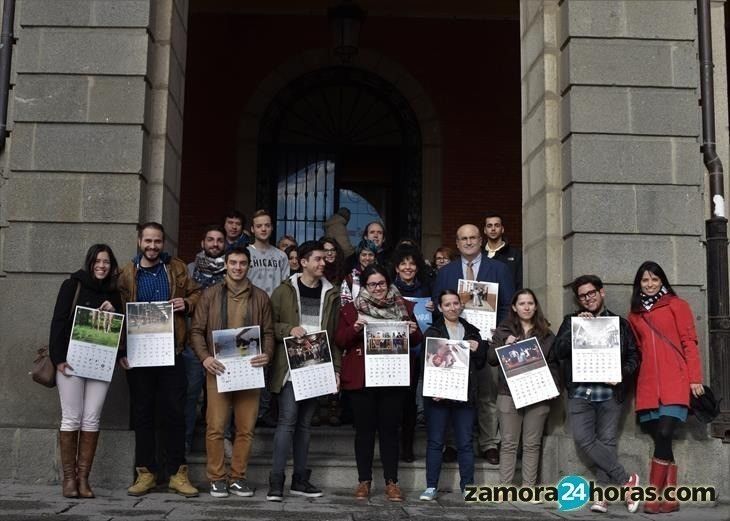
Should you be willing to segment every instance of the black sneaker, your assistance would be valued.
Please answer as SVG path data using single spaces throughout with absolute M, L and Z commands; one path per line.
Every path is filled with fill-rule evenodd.
M 228 486 L 226 480 L 217 480 L 210 483 L 210 496 L 218 498 L 224 498 L 229 496 Z
M 283 501 L 284 474 L 276 475 L 272 473 L 269 478 L 269 489 L 267 493 L 266 500 L 271 501 L 279 502 Z
M 254 489 L 250 487 L 245 479 L 237 479 L 230 483 L 228 488 L 230 492 L 238 496 L 245 497 L 250 497 L 254 496 Z
M 307 470 L 304 475 L 300 475 L 294 474 L 292 477 L 292 481 L 290 489 L 290 494 L 311 498 L 317 498 L 323 495 L 322 491 L 314 486 L 309 482 L 309 478 L 311 475 L 311 470 Z

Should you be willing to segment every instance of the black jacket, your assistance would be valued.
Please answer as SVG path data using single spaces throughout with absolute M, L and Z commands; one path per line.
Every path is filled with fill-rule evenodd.
M 493 366 L 500 366 L 496 351 L 496 348 L 504 346 L 506 340 L 510 335 L 514 336 L 520 341 L 525 340 L 522 336 L 522 331 L 517 331 L 508 321 L 503 321 L 496 329 L 489 344 L 487 359 L 488 363 Z M 558 390 L 561 391 L 560 374 L 560 363 L 553 347 L 555 339 L 555 335 L 550 331 L 545 337 L 537 338 L 549 369 Z M 498 394 L 511 396 L 511 394 L 502 369 L 500 367 L 498 381 Z
M 438 402 L 442 405 L 465 406 L 476 407 L 477 401 L 477 377 L 476 372 L 484 367 L 486 363 L 487 347 L 487 342 L 482 340 L 478 329 L 460 317 L 459 322 L 463 325 L 465 332 L 463 340 L 476 340 L 479 344 L 477 350 L 470 353 L 469 367 L 468 397 L 467 402 L 463 402 L 450 400 L 442 400 Z M 450 338 L 443 317 L 440 317 L 433 325 L 426 330 L 423 337 L 442 338 Z M 423 398 L 430 400 L 430 397 Z
M 512 274 L 515 291 L 519 290 L 523 288 L 523 279 L 522 254 L 519 248 L 515 248 L 505 241 L 505 245 L 496 252 L 493 259 L 497 260 L 506 264 Z
M 116 313 L 124 313 L 120 295 L 113 281 L 109 278 L 102 282 L 95 278 L 84 270 L 79 270 L 62 283 L 57 299 L 50 328 L 49 351 L 51 361 L 56 365 L 65 362 L 73 324 L 73 319 L 71 307 L 77 288 L 80 284 L 79 294 L 76 305 L 92 308 L 98 308 L 103 302 L 107 300 L 113 305 Z
M 619 317 L 620 322 L 622 376 L 622 382 L 613 387 L 615 400 L 620 403 L 624 401 L 628 389 L 637 373 L 640 362 L 640 353 L 637 348 L 635 337 L 628 321 L 622 317 Z M 556 353 L 562 364 L 564 382 L 568 390 L 568 396 L 573 397 L 575 389 L 579 384 L 572 382 L 572 343 L 571 318 L 578 315 L 579 311 L 574 313 L 565 316 L 555 340 Z M 608 317 L 619 316 L 604 308 L 597 316 Z

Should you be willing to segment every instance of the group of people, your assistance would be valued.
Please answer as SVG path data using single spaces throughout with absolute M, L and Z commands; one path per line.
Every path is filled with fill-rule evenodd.
M 498 466 L 502 485 L 514 481 L 518 450 L 522 443 L 522 486 L 537 485 L 542 434 L 552 404 L 549 400 L 516 409 L 494 348 L 536 337 L 558 390 L 567 388 L 567 416 L 577 446 L 595 468 L 598 484 L 639 486 L 639 473 L 627 471 L 617 458 L 618 421 L 629 386 L 636 380 L 636 412 L 655 442 L 648 482 L 659 490 L 676 485 L 678 472 L 672 449 L 673 431 L 687 418 L 690 394 L 703 394 L 702 375 L 693 316 L 688 304 L 676 295 L 660 265 L 645 261 L 635 274 L 629 319 L 620 318 L 621 382 L 573 382 L 571 371 L 571 317 L 616 316 L 606 308 L 604 283 L 595 275 L 579 276 L 571 285 L 579 310 L 565 318 L 555 336 L 533 291 L 522 287 L 522 254 L 504 240 L 503 219 L 494 213 L 486 216 L 484 230 L 467 223 L 456 231 L 456 251 L 446 246 L 437 249 L 429 264 L 413 240 L 403 239 L 389 251 L 382 222 L 369 223 L 354 250 L 340 230 L 350 214 L 342 209 L 332 218 L 338 233 L 297 244 L 295 237 L 283 236 L 278 248 L 271 244 L 272 218 L 266 210 L 254 212 L 249 233 L 244 233 L 245 218 L 236 210 L 226 215 L 223 226 L 207 226 L 196 259 L 188 265 L 164 252 L 165 233 L 161 224 L 150 222 L 138 226 L 138 254 L 120 269 L 109 245 L 97 244 L 89 249 L 83 267 L 61 285 L 51 325 L 50 356 L 56 368 L 62 414 L 60 434 L 64 497 L 95 497 L 88 480 L 99 434 L 99 419 L 109 383 L 73 375 L 66 359 L 75 305 L 124 313 L 126 303 L 169 301 L 174 310 L 175 362 L 171 367 L 129 367 L 123 341 L 117 356 L 129 384 L 137 477 L 127 493 L 136 497 L 152 491 L 163 474 L 169 476 L 169 489 L 190 498 L 199 494 L 188 478 L 185 455 L 192 438 L 198 401 L 205 386 L 207 474 L 211 496 L 253 496 L 246 472 L 256 425 L 278 408 L 275 418 L 267 418 L 275 428 L 267 500 L 283 501 L 287 458 L 293 453 L 293 472 L 288 493 L 313 498 L 323 494 L 311 481 L 308 457 L 312 420 L 319 406 L 318 399 L 295 400 L 284 342 L 285 337 L 303 338 L 316 331 L 327 330 L 338 389 L 352 416 L 358 483 L 353 494 L 358 500 L 370 497 L 376 433 L 379 441 L 386 497 L 393 502 L 404 500 L 398 481 L 398 460 L 412 461 L 418 401 L 422 401 L 427 431 L 426 486 L 419 499 L 435 499 L 443 460 L 457 459 L 461 490 L 474 483 L 475 433 L 480 456 Z M 373 319 L 407 322 L 411 360 L 411 386 L 367 387 L 365 377 L 363 328 Z M 468 395 L 466 402 L 419 396 L 418 387 L 424 356 L 420 348 L 427 336 L 461 341 L 470 349 Z M 259 325 L 261 353 L 251 358 L 251 366 L 267 368 L 266 388 L 218 393 L 215 379 L 226 367 L 214 354 L 212 331 Z M 500 284 L 496 306 L 498 325 L 488 340 L 462 316 L 464 297 L 457 292 L 459 279 Z M 424 333 L 419 329 L 410 297 L 429 297 L 434 322 Z M 164 466 L 157 459 L 155 428 L 159 416 L 164 418 Z M 645 512 L 672 512 L 680 507 L 675 501 L 645 502 Z M 229 470 L 225 466 L 224 440 L 228 431 L 233 439 Z M 609 505 L 601 500 L 590 509 L 605 513 Z M 629 511 L 636 511 L 639 503 L 626 496 Z

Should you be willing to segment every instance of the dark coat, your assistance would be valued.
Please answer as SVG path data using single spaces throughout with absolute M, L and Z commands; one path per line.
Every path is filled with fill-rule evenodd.
M 109 301 L 114 307 L 115 312 L 124 313 L 120 294 L 110 277 L 101 282 L 84 270 L 79 270 L 73 274 L 62 284 L 58 294 L 50 329 L 49 350 L 51 361 L 56 365 L 65 362 L 73 324 L 73 319 L 71 307 L 77 288 L 80 284 L 78 300 L 75 305 L 97 309 L 105 301 Z
M 485 366 L 487 358 L 487 350 L 488 346 L 487 341 L 481 339 L 478 328 L 469 323 L 462 318 L 458 319 L 463 326 L 465 331 L 463 340 L 473 340 L 478 342 L 479 346 L 476 351 L 470 353 L 469 364 L 469 374 L 467 402 L 463 402 L 451 400 L 439 400 L 439 405 L 476 407 L 477 401 L 478 389 L 477 376 L 476 372 Z M 448 331 L 443 317 L 441 316 L 433 325 L 426 330 L 425 335 L 426 338 L 449 338 Z M 431 400 L 431 397 L 424 397 L 424 400 Z
M 523 269 L 522 254 L 520 250 L 512 246 L 505 241 L 504 246 L 497 251 L 492 259 L 502 262 L 508 267 L 512 275 L 514 286 L 516 291 L 523 288 Z
M 520 341 L 524 340 L 522 331 L 518 331 L 513 324 L 506 321 L 500 324 L 496 329 L 489 344 L 489 349 L 487 355 L 487 359 L 490 365 L 495 366 L 499 366 L 499 362 L 496 351 L 496 348 L 504 346 L 507 338 L 511 335 L 516 337 Z M 537 338 L 556 386 L 560 392 L 561 389 L 560 374 L 560 365 L 554 346 L 555 336 L 550 330 L 547 335 Z M 500 368 L 498 380 L 498 394 L 511 396 L 503 371 Z
M 620 403 L 624 401 L 627 390 L 633 381 L 641 361 L 641 356 L 637 348 L 635 338 L 629 322 L 620 316 L 620 323 L 622 380 L 623 381 L 613 387 L 615 400 Z M 572 343 L 571 318 L 578 315 L 580 311 L 574 313 L 565 316 L 555 340 L 556 353 L 562 364 L 564 382 L 568 390 L 568 396 L 572 397 L 576 388 L 579 384 L 572 382 Z M 598 316 L 618 316 L 605 308 Z

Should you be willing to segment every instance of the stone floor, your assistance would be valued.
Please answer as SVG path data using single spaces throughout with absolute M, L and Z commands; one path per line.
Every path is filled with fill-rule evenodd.
M 129 497 L 124 490 L 111 490 L 96 489 L 97 498 L 92 500 L 70 500 L 60 496 L 60 486 L 38 485 L 27 485 L 0 481 L 0 520 L 27 521 L 45 519 L 64 521 L 178 520 L 182 521 L 233 520 L 381 521 L 407 520 L 435 521 L 439 519 L 468 520 L 514 520 L 645 519 L 681 521 L 730 521 L 730 505 L 724 504 L 713 507 L 683 506 L 681 512 L 659 516 L 651 516 L 643 513 L 629 514 L 622 504 L 613 505 L 607 514 L 597 514 L 584 510 L 570 513 L 558 512 L 555 505 L 501 504 L 465 504 L 460 494 L 446 493 L 431 503 L 419 501 L 416 492 L 407 492 L 406 502 L 398 504 L 385 501 L 381 490 L 375 490 L 368 502 L 357 502 L 351 498 L 351 490 L 327 490 L 325 496 L 316 500 L 302 498 L 286 497 L 283 503 L 266 502 L 263 491 L 259 490 L 254 498 L 240 498 L 233 496 L 223 499 L 215 499 L 202 492 L 199 498 L 188 499 L 168 493 L 163 488 L 142 498 Z

